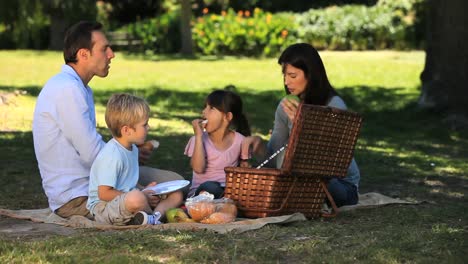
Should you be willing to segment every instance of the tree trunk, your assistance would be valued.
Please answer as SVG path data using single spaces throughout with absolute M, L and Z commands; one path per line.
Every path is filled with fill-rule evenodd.
M 468 8 L 468 1 L 464 0 L 428 0 L 427 12 L 428 18 L 426 52 L 426 60 L 424 69 L 421 74 L 422 88 L 421 95 L 419 99 L 419 105 L 428 108 L 449 110 L 450 113 L 459 114 L 463 116 L 468 116 L 468 21 L 468 17 L 465 13 Z
M 182 40 L 181 47 L 181 53 L 185 55 L 193 56 L 193 47 L 191 29 L 191 24 L 190 26 L 192 12 L 190 0 L 181 0 L 181 42 Z

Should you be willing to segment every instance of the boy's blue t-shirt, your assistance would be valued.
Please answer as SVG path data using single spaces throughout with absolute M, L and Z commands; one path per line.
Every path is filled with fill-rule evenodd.
M 89 196 L 87 204 L 87 207 L 91 212 L 94 207 L 100 200 L 98 196 L 98 186 L 104 185 L 113 187 L 115 189 L 122 192 L 128 192 L 136 188 L 139 176 L 138 149 L 135 145 L 132 145 L 132 149 L 131 151 L 122 146 L 118 141 L 112 138 L 99 153 L 92 165 L 90 174 L 89 189 Z

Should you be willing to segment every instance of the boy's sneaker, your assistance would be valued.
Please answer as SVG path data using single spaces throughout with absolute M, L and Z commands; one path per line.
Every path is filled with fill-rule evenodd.
M 154 214 L 150 214 L 150 215 L 143 211 L 139 211 L 141 212 L 136 213 L 132 219 L 130 220 L 128 224 L 131 225 L 154 225 L 161 224 L 161 222 L 159 220 L 161 216 L 162 215 L 158 212 L 157 212 Z

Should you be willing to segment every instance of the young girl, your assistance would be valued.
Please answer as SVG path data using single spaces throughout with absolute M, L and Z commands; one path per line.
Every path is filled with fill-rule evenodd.
M 230 166 L 237 166 L 239 163 L 239 159 L 248 159 L 248 153 L 241 153 L 241 144 L 245 137 L 250 135 L 250 130 L 248 122 L 243 113 L 241 98 L 236 94 L 232 92 L 224 90 L 216 90 L 206 97 L 205 106 L 202 112 L 202 119 L 196 119 L 192 121 L 194 136 L 191 137 L 185 149 L 185 155 L 191 157 L 191 166 L 193 170 L 193 175 L 191 188 L 187 197 L 197 195 L 202 191 L 206 191 L 212 194 L 217 198 L 221 198 L 224 194 L 225 180 L 225 175 L 224 168 Z M 234 127 L 236 131 L 232 131 L 231 127 Z

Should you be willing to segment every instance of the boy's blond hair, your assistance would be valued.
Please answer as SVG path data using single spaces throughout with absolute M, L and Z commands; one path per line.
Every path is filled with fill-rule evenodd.
M 148 119 L 150 111 L 148 103 L 142 98 L 125 93 L 121 93 L 112 95 L 107 104 L 105 115 L 105 120 L 107 125 L 113 136 L 118 138 L 122 136 L 121 131 L 122 126 L 128 126 L 134 128 L 137 123 L 142 121 Z

